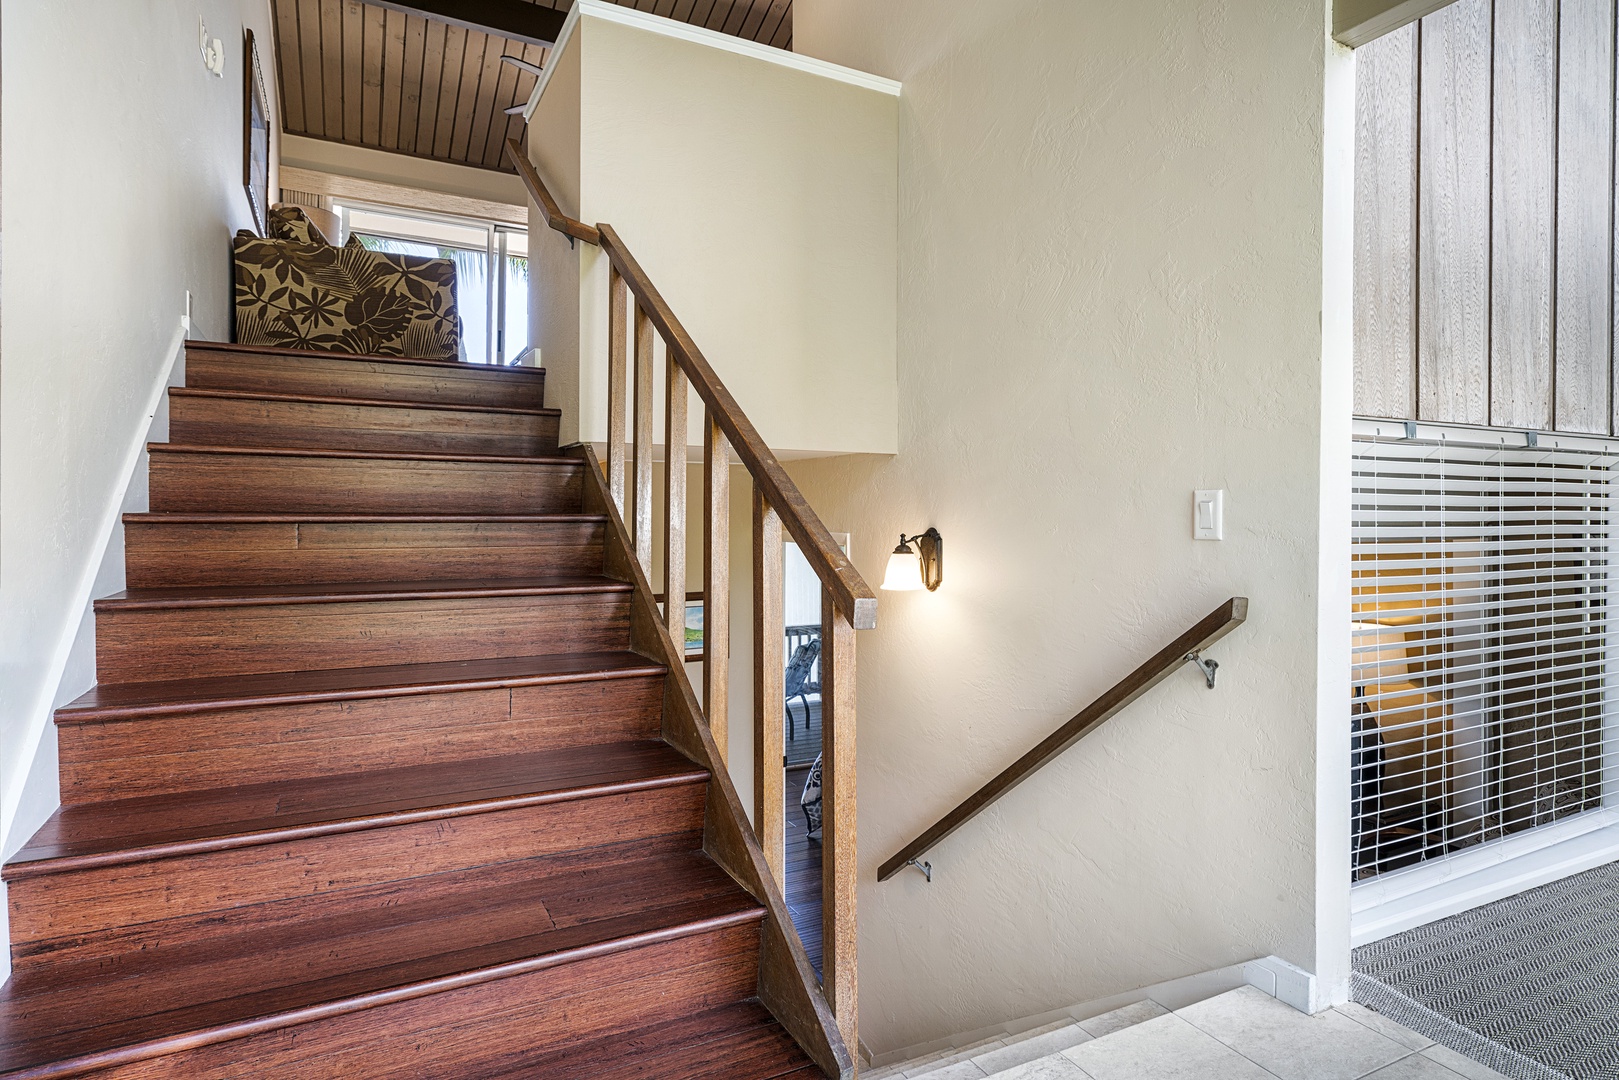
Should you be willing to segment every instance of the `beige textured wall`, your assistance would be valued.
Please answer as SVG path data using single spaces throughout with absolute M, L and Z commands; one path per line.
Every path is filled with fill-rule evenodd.
M 193 294 L 194 337 L 227 340 L 230 334 L 230 235 L 252 221 L 243 186 L 243 28 L 254 29 L 277 128 L 269 0 L 201 0 L 196 3 L 5 0 L 3 7 L 3 175 L 0 367 L 0 854 L 15 850 L 57 801 L 55 734 L 48 724 L 51 707 L 84 691 L 94 679 L 84 598 L 122 587 L 121 532 L 114 527 L 119 506 L 144 507 L 144 459 L 127 494 L 123 486 L 131 456 L 147 433 L 146 408 L 179 344 L 186 289 Z M 198 51 L 198 14 L 227 48 L 225 77 L 209 76 Z M 100 541 L 109 527 L 112 559 L 102 568 Z
M 895 343 L 896 98 L 891 94 L 586 13 L 567 42 L 530 120 L 530 153 L 569 213 L 614 226 L 772 448 L 789 452 L 891 452 L 896 448 Z M 605 436 L 606 268 L 598 250 L 585 245 L 580 251 L 579 378 L 559 370 L 573 360 L 563 339 L 548 349 L 546 328 L 540 342 L 566 412 L 576 399 L 583 438 L 599 441 Z M 569 286 L 558 283 L 535 297 L 541 312 L 567 309 Z M 690 443 L 700 443 L 700 409 L 693 408 Z M 579 110 L 575 128 L 559 117 L 569 107 Z
M 580 440 L 580 296 L 583 265 L 594 265 L 594 249 L 579 245 L 547 227 L 538 209 L 525 194 L 530 220 L 530 343 L 540 350 L 540 363 L 547 368 L 546 404 L 562 409 L 560 437 L 563 446 Z M 527 144 L 531 160 L 565 215 L 579 216 L 580 154 L 580 53 L 576 46 L 554 54 L 546 92 L 529 118 Z
M 1048 0 L 798 0 L 794 42 L 800 51 L 900 80 L 899 455 L 802 461 L 788 466 L 831 529 L 851 533 L 855 563 L 875 583 L 898 534 L 936 525 L 945 537 L 945 583 L 938 593 L 881 594 L 878 629 L 859 635 L 859 784 L 862 1037 L 876 1052 L 1273 953 L 1306 968 L 1337 964 L 1335 930 L 1318 951 L 1318 907 L 1348 866 L 1317 839 L 1339 828 L 1317 805 L 1318 730 L 1329 747 L 1348 736 L 1317 721 L 1318 682 L 1330 721 L 1342 714 L 1335 689 L 1318 678 L 1318 619 L 1340 618 L 1317 584 L 1338 571 L 1319 549 L 1323 417 L 1349 407 L 1323 398 L 1323 121 L 1328 9 L 1320 0 L 1145 0 L 1127 5 Z M 1188 668 L 933 851 L 934 883 L 911 871 L 879 885 L 880 861 L 1191 623 L 1233 594 L 1252 598 L 1251 621 L 1212 651 L 1222 666 L 1214 693 Z M 1192 491 L 1226 489 L 1225 541 L 1191 540 Z M 1347 388 L 1342 354 L 1332 358 L 1334 394 Z

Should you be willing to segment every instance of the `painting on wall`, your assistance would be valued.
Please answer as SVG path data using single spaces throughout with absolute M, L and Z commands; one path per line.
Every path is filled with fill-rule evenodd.
M 700 600 L 688 600 L 686 604 L 684 643 L 685 656 L 689 659 L 700 659 L 704 651 L 704 602 Z
M 249 29 L 245 34 L 244 149 L 244 183 L 259 235 L 264 236 L 267 228 L 268 202 L 270 182 L 270 137 L 269 114 L 264 80 L 253 32 Z

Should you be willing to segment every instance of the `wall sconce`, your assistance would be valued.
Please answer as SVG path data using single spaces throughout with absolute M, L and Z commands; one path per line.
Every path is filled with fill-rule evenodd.
M 881 588 L 890 591 L 938 590 L 942 582 L 942 536 L 931 527 L 922 534 L 908 538 L 902 533 L 900 543 L 891 554 Z

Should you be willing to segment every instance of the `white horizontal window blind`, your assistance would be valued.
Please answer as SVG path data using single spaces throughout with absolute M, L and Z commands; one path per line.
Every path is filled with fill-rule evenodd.
M 1609 650 L 1608 565 L 1615 510 L 1614 479 L 1619 457 L 1603 450 L 1527 448 L 1521 432 L 1499 437 L 1520 445 L 1482 445 L 1491 432 L 1438 440 L 1357 438 L 1353 452 L 1352 873 L 1356 880 L 1397 872 L 1603 805 Z

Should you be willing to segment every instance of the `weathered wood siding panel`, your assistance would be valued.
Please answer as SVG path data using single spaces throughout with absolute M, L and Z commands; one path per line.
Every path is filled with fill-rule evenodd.
M 1613 156 L 1609 143 L 1614 123 L 1614 0 L 1562 0 L 1560 18 L 1556 238 L 1555 347 L 1556 429 L 1607 433 L 1612 422 L 1611 393 Z
M 1496 11 L 1492 193 L 1491 382 L 1491 423 L 1500 426 L 1542 429 L 1552 428 L 1553 371 L 1552 351 L 1557 153 L 1557 0 L 1498 0 Z
M 1355 409 L 1365 415 L 1544 430 L 1619 434 L 1614 345 L 1619 336 L 1619 288 L 1614 255 L 1619 232 L 1615 187 L 1619 158 L 1614 136 L 1619 97 L 1614 54 L 1619 0 L 1461 0 L 1361 49 L 1357 55 Z
M 1417 27 L 1412 24 L 1361 49 L 1356 63 L 1366 75 L 1358 86 L 1357 123 L 1366 128 L 1357 134 L 1356 176 L 1371 179 L 1357 187 L 1354 295 L 1356 344 L 1355 409 L 1363 415 L 1408 417 L 1416 406 L 1417 385 L 1414 358 L 1416 327 L 1416 247 Z
M 1421 56 L 1418 353 L 1419 412 L 1400 415 L 1446 422 L 1480 424 L 1489 423 L 1490 380 L 1489 375 L 1492 22 L 1492 0 L 1461 0 L 1419 24 Z

